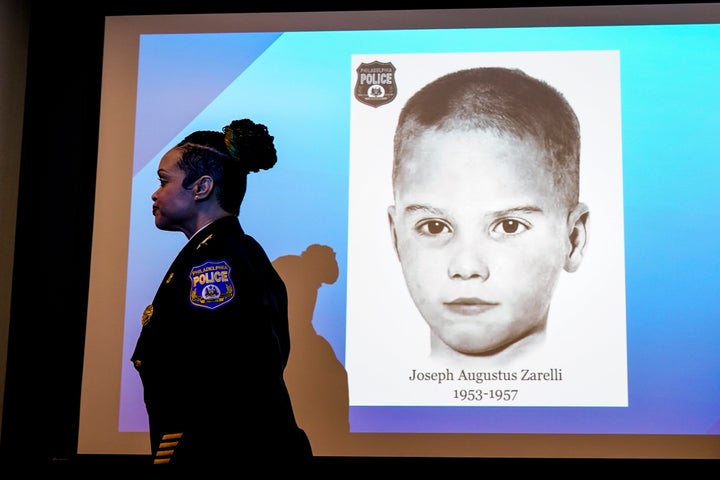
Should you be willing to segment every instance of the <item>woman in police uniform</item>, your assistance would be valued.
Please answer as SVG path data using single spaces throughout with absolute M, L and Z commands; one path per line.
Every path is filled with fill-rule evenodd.
M 162 156 L 158 170 L 160 186 L 152 195 L 152 209 L 157 229 L 183 232 L 189 240 L 172 263 L 153 300 L 142 314 L 143 327 L 131 359 L 141 378 L 149 421 L 153 463 L 158 465 L 247 466 L 276 458 L 286 464 L 308 465 L 313 454 L 305 432 L 297 425 L 283 375 L 290 351 L 286 288 L 260 244 L 242 230 L 238 217 L 246 189 L 248 173 L 273 168 L 277 159 L 273 138 L 264 125 L 244 119 L 233 121 L 221 131 L 200 131 L 192 133 Z

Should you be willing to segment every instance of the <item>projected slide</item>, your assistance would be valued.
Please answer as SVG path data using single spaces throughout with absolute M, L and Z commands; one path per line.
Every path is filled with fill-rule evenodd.
M 353 56 L 356 84 L 376 82 L 394 93 L 369 105 L 360 98 L 351 98 L 346 368 L 349 376 L 350 406 L 627 406 L 626 334 L 624 273 L 620 89 L 620 64 L 618 51 L 555 51 L 551 52 L 391 54 Z M 485 244 L 483 235 L 473 236 L 463 248 L 463 233 L 482 223 L 489 210 L 505 211 L 516 205 L 537 205 L 553 192 L 535 197 L 526 190 L 515 191 L 506 177 L 498 175 L 491 165 L 451 173 L 453 157 L 462 155 L 460 139 L 426 175 L 433 178 L 429 193 L 411 192 L 415 212 L 421 205 L 430 211 L 412 218 L 414 229 L 419 229 L 424 218 L 447 225 L 448 234 L 439 230 L 431 241 L 424 232 L 420 251 L 409 267 L 419 308 L 410 300 L 388 226 L 387 209 L 393 202 L 391 187 L 393 140 L 399 110 L 413 93 L 443 74 L 478 67 L 516 68 L 561 90 L 579 118 L 582 134 L 580 199 L 589 207 L 588 241 L 579 268 L 574 273 L 564 272 L 556 292 L 546 279 L 550 273 L 527 253 L 535 249 L 544 258 L 553 257 L 554 245 L 532 237 L 535 228 L 542 229 L 542 220 L 528 221 L 527 245 L 489 234 L 492 245 Z M 495 354 L 445 354 L 451 348 L 444 344 L 442 335 L 431 335 L 428 324 L 441 331 L 452 321 L 481 324 L 487 316 L 490 323 L 505 324 L 508 331 L 499 333 L 496 327 L 460 327 L 463 336 L 500 337 L 495 342 L 505 348 Z M 434 307 L 433 302 L 482 297 L 493 302 L 492 311 L 473 315 L 456 314 L 451 306 Z M 524 185 L 529 174 L 526 167 L 508 172 Z M 390 76 L 373 78 L 365 70 L 389 70 Z M 540 327 L 548 301 L 552 301 L 547 327 Z M 468 151 L 470 165 L 483 151 Z M 456 344 L 485 342 L 481 339 L 458 340 Z M 465 310 L 480 308 L 465 300 Z M 510 219 L 523 217 L 517 210 Z
M 344 443 L 337 438 L 319 439 L 340 424 L 346 439 L 363 434 L 585 434 L 720 435 L 720 312 L 716 304 L 718 257 L 717 180 L 720 176 L 718 120 L 720 109 L 720 24 L 668 25 L 248 32 L 143 33 L 138 37 L 137 76 L 133 78 L 132 154 L 127 153 L 127 177 L 103 174 L 115 147 L 102 149 L 98 165 L 98 193 L 105 188 L 127 189 L 127 222 L 112 231 L 126 243 L 110 248 L 94 242 L 93 262 L 104 256 L 127 259 L 125 276 L 91 288 L 87 332 L 91 343 L 95 321 L 123 327 L 107 377 L 120 379 L 112 422 L 122 434 L 148 431 L 140 378 L 129 360 L 141 328 L 141 316 L 186 237 L 155 229 L 151 209 L 160 157 L 192 130 L 219 130 L 231 120 L 248 117 L 269 127 L 279 155 L 274 170 L 251 175 L 240 218 L 243 228 L 263 245 L 290 289 L 291 357 L 287 378 L 301 425 L 306 425 L 320 455 Z M 533 171 L 500 167 L 497 182 L 473 169 L 453 182 L 438 183 L 446 174 L 442 162 L 411 186 L 437 183 L 430 202 L 416 201 L 409 210 L 432 218 L 414 227 L 437 240 L 451 231 L 470 246 L 465 260 L 478 262 L 484 249 L 493 249 L 483 269 L 484 289 L 447 292 L 446 308 L 458 317 L 473 312 L 497 311 L 544 286 L 547 294 L 523 311 L 544 326 L 531 345 L 510 359 L 488 355 L 442 355 L 441 322 L 422 310 L 445 289 L 448 272 L 460 264 L 444 266 L 417 255 L 424 264 L 406 276 L 389 214 L 393 205 L 393 139 L 400 109 L 421 87 L 448 73 L 476 67 L 516 68 L 558 90 L 577 116 L 580 138 L 578 196 L 588 213 L 563 244 L 503 243 L 461 236 L 460 225 L 479 231 L 492 214 L 514 228 L 537 230 L 547 203 L 513 187 L 517 184 L 537 185 Z M 447 158 L 484 157 L 472 141 L 458 138 Z M 582 259 L 570 267 L 533 250 L 547 247 L 550 257 L 581 245 Z M 99 314 L 111 295 L 120 295 L 121 308 Z M 126 208 L 122 196 L 114 196 L 112 208 Z M 91 388 L 84 388 L 84 402 L 90 405 Z M 87 347 L 86 356 L 106 348 Z M 542 277 L 539 264 L 553 272 Z M 514 260 L 534 256 L 524 265 Z

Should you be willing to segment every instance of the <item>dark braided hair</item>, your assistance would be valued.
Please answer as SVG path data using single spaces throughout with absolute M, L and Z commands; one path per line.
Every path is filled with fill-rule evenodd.
M 249 119 L 233 120 L 221 131 L 196 131 L 187 136 L 177 145 L 183 152 L 177 166 L 187 174 L 182 185 L 186 188 L 203 175 L 207 175 L 213 178 L 220 207 L 237 216 L 247 188 L 247 173 L 273 168 L 277 161 L 277 154 L 274 145 L 274 137 L 270 135 L 265 125 L 256 123 Z

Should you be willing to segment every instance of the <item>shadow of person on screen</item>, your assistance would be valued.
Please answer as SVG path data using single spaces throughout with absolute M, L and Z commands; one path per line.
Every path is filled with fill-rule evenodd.
M 312 244 L 299 255 L 282 256 L 273 261 L 273 265 L 285 282 L 288 293 L 290 334 L 292 347 L 288 364 L 284 375 L 298 422 L 310 438 L 316 453 L 326 452 L 328 448 L 334 453 L 347 444 L 349 429 L 348 409 L 349 401 L 347 374 L 329 342 L 315 331 L 313 321 L 318 292 L 322 284 L 332 284 L 338 279 L 339 269 L 334 250 L 326 245 Z

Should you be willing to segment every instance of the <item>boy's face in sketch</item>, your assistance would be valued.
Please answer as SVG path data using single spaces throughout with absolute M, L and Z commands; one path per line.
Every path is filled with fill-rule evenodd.
M 466 132 L 432 130 L 424 133 L 406 148 L 394 195 L 395 204 L 388 209 L 391 230 L 396 249 L 410 294 L 431 329 L 433 352 L 451 349 L 469 355 L 488 355 L 501 350 L 522 338 L 531 336 L 544 330 L 554 288 L 562 270 L 574 271 L 580 264 L 585 236 L 584 220 L 586 211 L 582 205 L 572 212 L 561 205 L 549 172 L 544 169 L 544 152 L 532 141 L 480 131 Z

